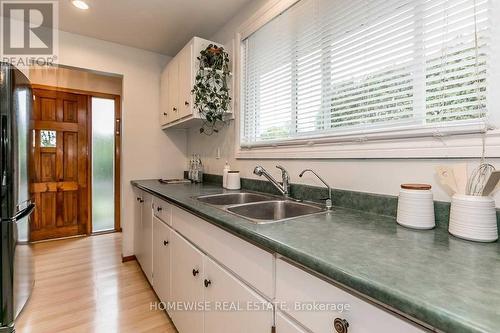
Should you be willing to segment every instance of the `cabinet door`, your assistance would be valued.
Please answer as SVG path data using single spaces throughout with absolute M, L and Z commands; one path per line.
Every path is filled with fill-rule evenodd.
M 277 311 L 276 314 L 276 332 L 283 333 L 306 333 L 306 331 L 301 328 L 296 324 L 289 319 L 279 311 Z
M 204 255 L 187 241 L 174 231 L 171 231 L 171 246 L 172 269 L 171 273 L 172 279 L 171 289 L 172 301 L 181 306 L 168 314 L 170 314 L 179 333 L 203 333 L 203 313 L 201 308 L 195 308 L 203 303 L 203 261 Z
M 142 218 L 142 261 L 140 261 L 141 266 L 150 283 L 153 284 L 153 258 L 152 245 L 153 241 L 152 218 L 153 217 L 152 210 L 152 196 L 144 191 L 143 197 Z
M 160 116 L 159 114 L 160 125 L 162 126 L 168 123 L 168 117 L 169 113 L 170 101 L 169 91 L 170 87 L 168 79 L 169 77 L 169 66 L 167 65 L 164 69 L 161 76 L 160 105 Z
M 169 107 L 167 111 L 167 122 L 170 123 L 178 119 L 179 117 L 179 107 L 178 103 L 179 99 L 179 56 L 176 56 L 169 62 L 168 67 L 168 103 Z
M 170 293 L 171 277 L 170 273 L 171 265 L 170 248 L 171 244 L 170 239 L 170 229 L 166 224 L 156 217 L 153 217 L 153 272 L 154 274 L 153 285 L 156 292 L 161 301 L 166 302 L 170 301 Z
M 188 116 L 192 114 L 192 96 L 191 92 L 193 85 L 193 67 L 192 50 L 193 46 L 192 41 L 182 49 L 178 56 L 179 60 L 178 66 L 179 70 L 179 103 L 179 118 L 183 118 Z
M 137 259 L 140 263 L 143 259 L 142 244 L 142 216 L 143 196 L 143 192 L 137 189 L 134 192 L 134 200 L 133 204 L 134 210 L 134 253 Z
M 234 276 L 206 256 L 205 261 L 205 277 L 204 281 L 205 291 L 205 301 L 210 305 L 210 309 L 205 312 L 205 333 L 270 333 L 273 325 L 273 308 L 271 304 L 265 300 Z

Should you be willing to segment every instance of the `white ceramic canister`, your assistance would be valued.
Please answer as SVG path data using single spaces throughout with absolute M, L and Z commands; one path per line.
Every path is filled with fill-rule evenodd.
M 434 203 L 433 198 L 433 194 L 431 190 L 431 185 L 425 184 L 402 184 L 399 194 L 397 213 L 397 223 L 406 227 L 417 229 L 431 229 L 435 227 Z
M 240 171 L 228 171 L 227 178 L 227 186 L 226 188 L 230 190 L 237 190 L 241 189 Z
M 496 214 L 495 202 L 493 198 L 489 196 L 476 196 L 455 194 L 452 199 L 450 211 L 449 230 L 450 234 L 463 239 L 481 242 L 492 242 L 498 240 L 498 230 Z

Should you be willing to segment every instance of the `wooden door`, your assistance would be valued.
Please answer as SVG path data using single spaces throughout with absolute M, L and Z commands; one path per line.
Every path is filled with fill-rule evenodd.
M 266 333 L 270 332 L 273 325 L 273 309 L 272 305 L 261 297 L 233 275 L 209 258 L 205 258 L 204 272 L 205 276 L 204 280 L 209 282 L 204 284 L 204 301 L 212 305 L 221 302 L 227 306 L 225 309 L 212 308 L 204 313 L 204 333 L 230 333 L 234 332 L 243 333 Z
M 48 90 L 34 89 L 34 104 L 31 125 L 34 132 L 34 138 L 30 163 L 31 171 L 31 179 L 30 190 L 32 198 L 37 206 L 32 218 L 30 229 L 30 240 L 32 241 L 86 234 L 89 221 L 89 213 L 88 158 L 89 153 L 88 142 L 88 105 L 87 96 Z
M 203 265 L 204 255 L 187 241 L 174 231 L 171 231 L 171 268 L 172 266 L 171 275 L 172 279 L 171 283 L 171 297 L 173 302 L 181 302 L 177 304 L 189 306 L 195 306 L 200 304 L 203 300 Z M 203 314 L 202 309 L 193 307 L 184 309 L 174 309 L 170 314 L 173 321 L 179 333 L 201 333 L 204 331 L 203 324 Z
M 170 271 L 171 267 L 170 244 L 170 229 L 164 222 L 153 216 L 153 272 L 154 276 L 153 281 L 153 286 L 158 296 L 162 302 L 166 302 L 170 301 Z

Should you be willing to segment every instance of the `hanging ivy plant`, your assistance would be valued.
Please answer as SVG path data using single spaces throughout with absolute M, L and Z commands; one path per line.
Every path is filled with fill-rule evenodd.
M 198 71 L 196 75 L 194 87 L 191 92 L 195 96 L 194 101 L 194 105 L 200 114 L 203 122 L 200 132 L 207 135 L 211 135 L 218 132 L 225 124 L 224 114 L 229 111 L 231 99 L 229 95 L 228 80 L 230 74 L 229 67 L 229 58 L 228 53 L 224 51 L 223 47 L 218 47 L 210 43 L 206 49 L 202 50 L 197 58 L 199 65 Z

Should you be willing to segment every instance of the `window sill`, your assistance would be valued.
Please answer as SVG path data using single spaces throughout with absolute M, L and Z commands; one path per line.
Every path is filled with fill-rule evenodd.
M 262 147 L 241 148 L 239 144 L 235 155 L 237 159 L 390 159 L 435 158 L 472 158 L 481 157 L 483 133 L 470 134 L 412 138 L 397 138 L 382 140 L 358 140 L 339 142 L 291 144 L 284 144 Z M 486 157 L 500 157 L 500 130 L 493 130 L 486 133 Z

